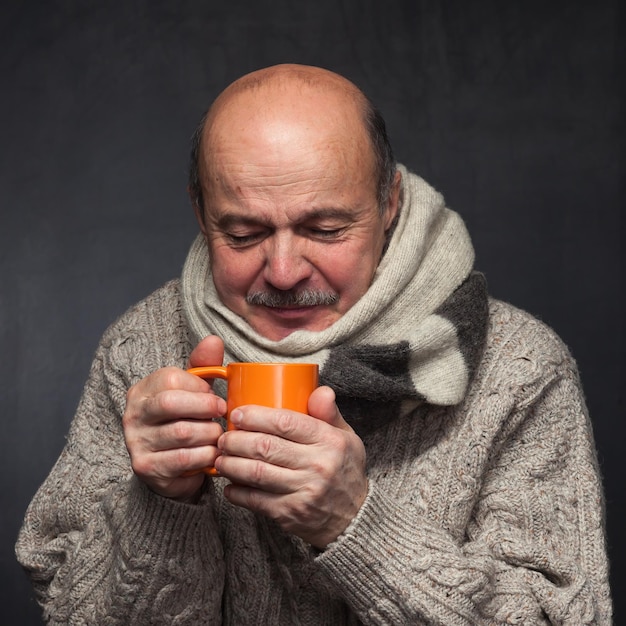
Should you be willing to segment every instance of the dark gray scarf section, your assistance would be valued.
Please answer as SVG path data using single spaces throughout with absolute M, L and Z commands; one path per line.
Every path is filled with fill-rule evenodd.
M 411 363 L 416 361 L 408 340 L 386 345 L 339 346 L 331 350 L 320 376 L 322 384 L 329 385 L 336 393 L 338 406 L 344 417 L 362 438 L 382 427 L 399 414 L 401 404 L 406 401 L 427 402 L 427 398 L 417 390 L 411 374 Z M 484 275 L 474 271 L 434 313 L 450 320 L 456 330 L 459 351 L 462 355 L 470 381 L 482 356 L 486 334 L 488 315 L 488 297 Z

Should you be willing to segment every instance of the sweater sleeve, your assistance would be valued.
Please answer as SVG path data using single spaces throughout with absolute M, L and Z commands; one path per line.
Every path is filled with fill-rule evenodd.
M 55 466 L 29 506 L 16 546 L 18 560 L 30 575 L 47 624 L 192 624 L 220 622 L 224 572 L 222 549 L 213 509 L 213 485 L 208 481 L 199 505 L 183 504 L 161 498 L 134 477 L 124 444 L 121 421 L 130 374 L 124 374 L 115 365 L 114 352 L 125 351 L 126 362 L 132 362 L 133 338 L 114 330 L 106 335 L 97 352 L 65 446 Z
M 516 624 L 605 625 L 612 623 L 604 533 L 603 500 L 592 435 L 574 363 L 567 357 L 548 373 L 518 381 L 513 389 L 514 375 L 494 367 L 494 374 L 509 382 L 487 391 L 488 385 L 478 389 L 479 400 L 465 414 L 450 453 L 435 464 L 438 477 L 431 485 L 422 485 L 417 471 L 413 490 L 400 494 L 382 480 L 372 479 L 367 500 L 349 529 L 317 559 L 320 570 L 365 624 L 492 625 Z M 437 505 L 438 511 L 429 510 L 415 493 L 430 489 L 450 493 Z M 521 368 L 537 370 L 533 355 L 520 357 Z

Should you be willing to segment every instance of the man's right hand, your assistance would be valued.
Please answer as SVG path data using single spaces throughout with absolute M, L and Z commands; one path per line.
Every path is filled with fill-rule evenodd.
M 226 402 L 213 393 L 211 386 L 204 380 L 179 368 L 167 367 L 154 372 L 128 389 L 126 407 L 123 419 L 124 435 L 134 473 L 155 492 L 165 497 L 187 502 L 195 502 L 205 478 L 204 473 L 188 476 L 182 475 L 188 472 L 212 466 L 219 452 L 215 444 L 224 430 L 219 422 L 211 421 L 226 414 Z M 190 356 L 190 366 L 222 365 L 224 348 L 221 338 L 210 336 L 201 341 Z

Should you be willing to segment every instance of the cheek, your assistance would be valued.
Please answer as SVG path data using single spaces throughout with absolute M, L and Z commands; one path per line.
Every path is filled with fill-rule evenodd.
M 246 255 L 234 254 L 228 250 L 217 250 L 212 256 L 211 269 L 215 286 L 221 297 L 236 296 L 245 296 L 249 288 L 256 276 L 256 263 Z
M 327 253 L 320 262 L 322 264 L 318 268 L 332 288 L 344 296 L 349 296 L 353 293 L 357 298 L 364 293 L 370 285 L 375 267 L 370 256 L 371 251 L 350 249 L 339 249 L 331 253 Z

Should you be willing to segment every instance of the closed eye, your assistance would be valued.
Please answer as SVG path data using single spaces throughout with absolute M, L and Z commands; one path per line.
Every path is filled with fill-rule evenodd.
M 224 233 L 225 236 L 229 243 L 233 247 L 243 247 L 257 243 L 264 239 L 267 234 L 263 231 L 258 232 L 247 234 L 242 234 L 240 235 L 232 233 Z
M 311 235 L 316 238 L 330 240 L 338 238 L 345 232 L 346 228 L 335 228 L 331 229 L 313 228 L 309 228 L 308 230 Z

